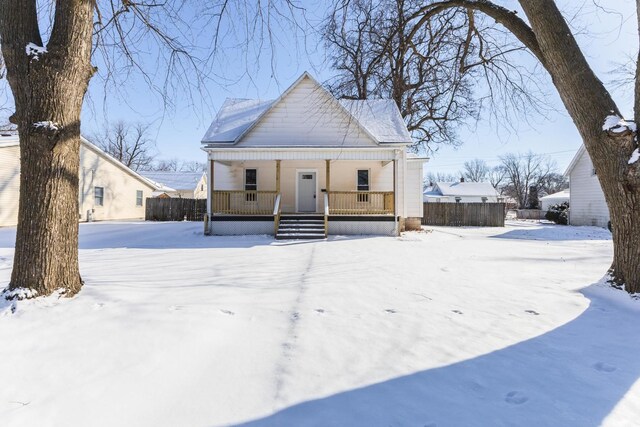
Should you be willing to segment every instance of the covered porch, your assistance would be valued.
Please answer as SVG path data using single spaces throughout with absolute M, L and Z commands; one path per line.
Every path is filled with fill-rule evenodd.
M 335 234 L 396 234 L 398 214 L 398 158 L 401 154 L 391 150 L 349 150 L 314 152 L 307 150 L 298 153 L 289 151 L 271 150 L 257 153 L 209 151 L 209 167 L 208 228 L 211 234 L 274 234 L 277 238 L 282 219 L 307 217 L 317 220 L 321 219 L 323 224 L 322 235 Z M 260 158 L 266 156 L 274 157 L 269 159 Z M 240 155 L 245 158 L 233 158 Z

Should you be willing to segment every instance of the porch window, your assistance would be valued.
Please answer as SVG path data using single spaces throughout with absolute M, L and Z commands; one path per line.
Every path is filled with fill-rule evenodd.
M 245 191 L 257 191 L 257 169 L 245 169 L 245 182 L 244 187 Z M 255 202 L 257 199 L 257 193 L 248 193 L 244 195 L 247 202 Z
M 104 204 L 104 188 L 102 187 L 96 187 L 98 186 L 94 187 L 94 193 L 95 205 L 99 206 L 103 206 Z
M 369 191 L 370 188 L 369 183 L 369 172 L 368 168 L 363 170 L 357 170 L 357 191 Z M 358 194 L 357 201 L 365 203 L 369 201 L 369 194 Z

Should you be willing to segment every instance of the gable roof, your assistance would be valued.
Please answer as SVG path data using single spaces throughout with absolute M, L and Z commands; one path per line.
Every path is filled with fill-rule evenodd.
M 377 143 L 391 143 L 408 144 L 413 142 L 396 105 L 392 100 L 338 100 L 312 77 L 306 70 L 296 81 L 275 100 L 239 99 L 229 98 L 224 102 L 214 120 L 202 139 L 202 144 L 219 143 L 227 143 L 231 145 L 238 143 L 277 105 L 296 87 L 305 79 L 309 79 L 316 87 L 331 99 L 334 108 L 339 109 L 352 120 L 367 135 Z
M 574 156 L 569 165 L 564 173 L 564 175 L 568 177 L 577 164 L 582 155 L 586 152 L 586 148 L 585 148 L 584 144 L 582 144 Z
M 118 160 L 107 153 L 97 146 L 92 143 L 82 135 L 80 140 L 85 147 L 86 148 L 93 151 L 126 173 L 132 176 L 146 185 L 157 191 L 158 186 L 154 183 L 128 167 Z M 4 134 L 0 135 L 0 148 L 15 146 L 19 146 L 19 136 L 17 132 L 10 134 Z
M 542 200 L 562 199 L 571 197 L 570 196 L 570 189 L 565 189 L 558 192 L 547 195 L 540 198 Z
M 154 182 L 158 185 L 158 190 L 163 191 L 174 191 L 187 190 L 192 191 L 196 189 L 197 185 L 203 177 L 204 172 L 187 172 L 165 171 L 145 171 L 143 173 L 146 178 Z
M 480 196 L 478 197 L 486 196 L 497 197 L 498 194 L 494 187 L 488 182 L 454 182 L 450 183 L 442 182 L 437 182 L 432 189 L 431 194 L 438 193 L 444 196 Z

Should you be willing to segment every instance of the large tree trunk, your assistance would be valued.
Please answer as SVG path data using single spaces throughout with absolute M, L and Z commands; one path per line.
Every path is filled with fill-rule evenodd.
M 631 293 L 640 292 L 640 175 L 637 162 L 630 166 L 628 162 L 636 146 L 636 131 L 622 127 L 614 131 L 603 130 L 605 119 L 611 115 L 622 116 L 607 90 L 588 65 L 569 28 L 553 0 L 519 0 L 526 13 L 545 60 L 545 67 L 549 72 L 563 102 L 583 139 L 585 146 L 594 165 L 608 205 L 613 232 L 614 256 L 611 271 L 614 281 L 622 285 Z
M 52 33 L 46 50 L 35 48 L 36 53 L 28 54 L 27 45 L 42 46 L 37 19 L 35 1 L 3 0 L 0 4 L 0 34 L 9 83 L 14 97 L 16 110 L 10 121 L 17 125 L 20 137 L 21 159 L 20 194 L 17 234 L 13 269 L 9 290 L 25 289 L 23 296 L 47 295 L 59 289 L 69 296 L 78 292 L 82 285 L 78 263 L 78 188 L 80 133 L 80 116 L 84 95 L 94 70 L 90 63 L 93 8 L 94 2 L 89 0 L 71 0 L 57 3 Z

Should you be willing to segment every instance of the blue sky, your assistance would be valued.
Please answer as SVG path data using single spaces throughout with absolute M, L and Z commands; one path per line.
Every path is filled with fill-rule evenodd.
M 258 60 L 255 50 L 243 51 L 233 47 L 245 34 L 234 28 L 236 38 L 231 34 L 221 45 L 224 49 L 217 65 L 211 69 L 211 78 L 204 91 L 191 100 L 179 95 L 172 97 L 176 107 L 166 110 L 160 99 L 145 84 L 139 76 L 131 76 L 118 96 L 108 89 L 106 98 L 99 79 L 93 79 L 90 88 L 90 100 L 83 111 L 83 132 L 90 134 L 103 124 L 105 117 L 112 121 L 120 119 L 152 123 L 159 157 L 204 161 L 204 154 L 199 148 L 200 139 L 226 97 L 275 98 L 304 71 L 309 70 L 320 82 L 332 77 L 332 71 L 325 62 L 322 46 L 314 32 L 327 6 L 314 4 L 316 8 L 307 10 L 308 22 L 304 31 L 295 32 L 289 27 L 277 29 L 273 33 L 274 50 L 263 49 Z M 480 158 L 492 164 L 497 163 L 499 156 L 507 152 L 525 152 L 529 150 L 540 153 L 548 153 L 557 163 L 561 172 L 567 166 L 581 142 L 575 127 L 565 111 L 550 81 L 546 87 L 547 99 L 552 109 L 543 116 L 535 115 L 512 122 L 510 127 L 501 123 L 492 123 L 486 115 L 477 123 L 471 122 L 459 132 L 464 144 L 458 148 L 443 146 L 431 157 L 426 169 L 436 172 L 455 172 L 461 169 L 465 160 Z M 609 72 L 637 51 L 634 0 L 609 0 L 596 3 L 591 0 L 581 1 L 557 1 L 569 19 L 590 63 L 602 80 L 611 88 L 615 76 Z M 632 91 L 614 90 L 615 99 L 625 114 L 631 115 Z M 510 8 L 518 9 L 517 2 L 509 0 L 500 3 Z M 536 65 L 533 60 L 526 60 L 525 64 L 533 69 Z M 148 59 L 143 65 L 153 68 L 154 62 Z M 598 6 L 604 4 L 608 12 Z

